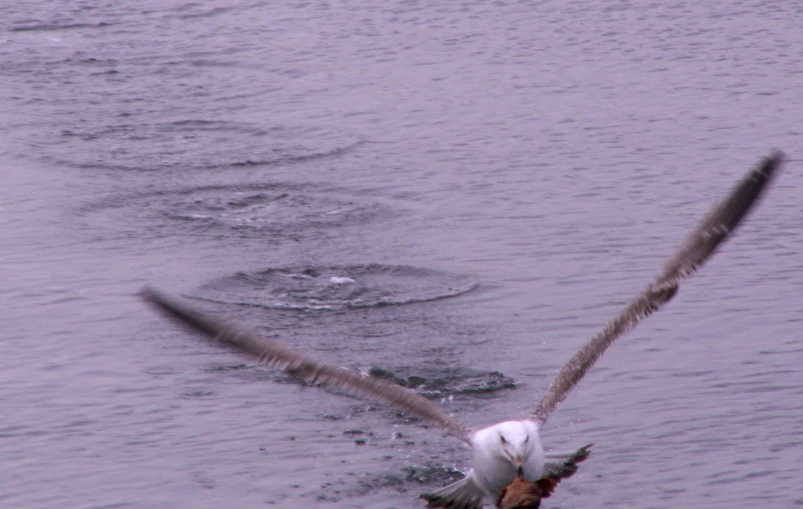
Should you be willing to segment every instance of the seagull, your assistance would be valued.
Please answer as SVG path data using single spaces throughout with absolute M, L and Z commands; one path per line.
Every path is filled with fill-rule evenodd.
M 784 162 L 784 153 L 775 150 L 744 177 L 724 200 L 710 211 L 658 274 L 656 278 L 562 367 L 537 407 L 523 419 L 500 422 L 480 429 L 470 429 L 456 421 L 441 408 L 417 393 L 383 380 L 319 362 L 291 349 L 274 339 L 263 337 L 246 329 L 190 308 L 147 286 L 139 293 L 142 299 L 164 315 L 196 332 L 223 343 L 232 345 L 257 358 L 261 364 L 280 369 L 309 383 L 340 389 L 382 401 L 437 425 L 469 446 L 472 452 L 472 467 L 463 478 L 443 488 L 421 495 L 429 508 L 458 509 L 481 509 L 486 502 L 498 503 L 502 490 L 518 478 L 531 482 L 546 478 L 555 481 L 570 476 L 577 471 L 577 464 L 589 457 L 589 445 L 570 453 L 545 454 L 539 431 L 554 410 L 615 341 L 673 298 L 677 292 L 680 281 L 694 274 L 697 270 L 731 234 L 757 202 Z

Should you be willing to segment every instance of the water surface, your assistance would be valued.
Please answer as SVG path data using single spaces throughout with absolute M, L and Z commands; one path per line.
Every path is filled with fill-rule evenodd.
M 320 359 L 387 378 L 420 391 L 473 427 L 525 414 L 540 397 L 563 362 L 642 287 L 703 213 L 772 146 L 797 156 L 801 151 L 801 9 L 793 3 L 748 2 L 720 7 L 693 3 L 455 3 L 439 6 L 406 2 L 121 2 L 105 5 L 38 0 L 0 6 L 0 161 L 0 260 L 2 264 L 0 367 L 0 506 L 17 508 L 422 507 L 418 493 L 447 483 L 468 466 L 468 453 L 456 440 L 384 405 L 298 383 L 234 353 L 197 340 L 155 317 L 134 296 L 143 284 L 152 284 L 206 309 L 233 317 Z M 593 456 L 543 507 L 714 507 L 802 507 L 803 388 L 799 298 L 803 289 L 799 163 L 791 161 L 768 200 L 702 272 L 683 286 L 676 300 L 617 345 L 558 410 L 543 433 L 546 448 L 563 450 L 595 441 Z

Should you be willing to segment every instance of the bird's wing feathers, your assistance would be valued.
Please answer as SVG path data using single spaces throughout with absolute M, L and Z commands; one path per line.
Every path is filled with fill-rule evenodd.
M 764 160 L 741 181 L 726 199 L 708 214 L 676 253 L 666 264 L 656 279 L 617 316 L 575 354 L 561 369 L 544 398 L 529 417 L 543 423 L 556 407 L 582 378 L 588 370 L 617 339 L 632 329 L 637 323 L 657 310 L 674 296 L 682 279 L 691 275 L 714 253 L 716 249 L 734 230 L 754 205 L 783 162 L 783 154 L 777 151 Z
M 428 509 L 482 509 L 484 505 L 485 493 L 479 488 L 472 470 L 463 478 L 451 484 L 432 492 L 422 494 L 419 498 L 426 500 Z
M 400 386 L 369 376 L 364 376 L 341 368 L 319 363 L 296 352 L 275 341 L 262 337 L 255 333 L 235 327 L 220 320 L 191 309 L 150 288 L 144 288 L 140 294 L 145 301 L 171 319 L 215 340 L 232 345 L 258 358 L 260 363 L 286 371 L 309 382 L 342 389 L 384 401 L 421 418 L 437 424 L 451 434 L 464 441 L 468 441 L 469 431 L 450 417 L 440 408 L 423 397 Z

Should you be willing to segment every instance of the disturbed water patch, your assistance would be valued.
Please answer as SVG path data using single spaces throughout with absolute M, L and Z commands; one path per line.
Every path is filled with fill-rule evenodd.
M 116 196 L 83 207 L 77 212 L 93 225 L 160 237 L 174 234 L 177 223 L 199 232 L 220 230 L 237 231 L 241 234 L 272 232 L 293 235 L 303 229 L 312 227 L 325 228 L 359 224 L 391 214 L 391 207 L 335 188 L 300 184 L 275 184 L 207 186 Z
M 369 474 L 358 481 L 358 488 L 348 491 L 347 495 L 359 495 L 385 488 L 392 488 L 401 493 L 414 492 L 429 487 L 439 487 L 448 485 L 464 477 L 464 473 L 452 467 L 431 463 L 424 465 L 403 467 L 400 472 L 378 474 Z
M 433 369 L 423 371 L 419 368 L 397 368 L 393 370 L 380 367 L 374 367 L 369 370 L 370 375 L 387 380 L 407 388 L 412 389 L 430 399 L 442 399 L 450 396 L 461 395 L 469 395 L 477 397 L 489 397 L 497 392 L 516 388 L 516 382 L 512 379 L 499 372 L 494 371 L 488 372 L 459 368 L 442 368 L 437 371 Z
M 279 125 L 267 127 L 249 123 L 208 120 L 183 120 L 163 123 L 122 123 L 81 128 L 76 126 L 54 132 L 45 128 L 31 133 L 26 152 L 56 163 L 86 168 L 111 168 L 125 170 L 158 170 L 278 164 L 304 161 L 337 155 L 356 147 L 364 141 L 360 136 L 327 126 L 306 125 Z
M 429 399 L 440 400 L 456 396 L 467 396 L 473 398 L 493 397 L 498 392 L 517 388 L 517 384 L 513 379 L 497 371 L 480 371 L 462 367 L 438 368 L 424 366 L 408 367 L 385 367 L 373 366 L 368 368 L 358 367 L 351 368 L 355 371 L 391 382 L 416 392 Z M 223 363 L 207 367 L 203 371 L 222 375 L 222 383 L 242 383 L 265 382 L 311 386 L 318 386 L 281 371 L 267 369 L 249 364 L 237 363 Z M 331 420 L 339 420 L 340 416 L 333 414 L 325 416 Z M 355 410 L 350 410 L 350 415 L 364 411 L 365 406 Z M 324 388 L 324 390 L 337 394 L 342 394 L 340 390 Z
M 360 265 L 326 266 L 306 266 L 270 268 L 255 272 L 242 272 L 215 280 L 200 287 L 193 297 L 216 302 L 247 305 L 278 309 L 299 309 L 304 310 L 325 309 L 363 308 L 426 302 L 462 295 L 478 287 L 478 280 L 470 276 L 429 269 L 398 265 L 366 264 Z

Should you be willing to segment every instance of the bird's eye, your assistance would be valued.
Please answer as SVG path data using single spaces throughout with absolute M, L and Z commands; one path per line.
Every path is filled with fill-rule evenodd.
M 500 433 L 500 439 L 502 444 L 506 444 L 507 442 L 505 438 Z

